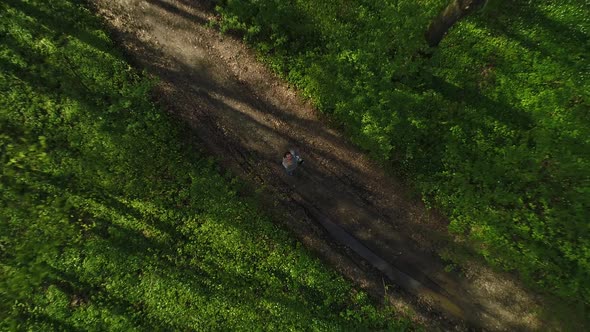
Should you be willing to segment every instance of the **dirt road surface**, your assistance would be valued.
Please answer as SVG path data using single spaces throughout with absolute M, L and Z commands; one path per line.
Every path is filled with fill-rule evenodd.
M 543 321 L 538 318 L 540 299 L 526 292 L 512 277 L 475 264 L 464 269 L 462 274 L 445 271 L 445 265 L 437 255 L 449 241 L 444 220 L 427 211 L 419 201 L 410 197 L 400 182 L 390 176 L 337 132 L 329 127 L 319 114 L 292 89 L 257 61 L 255 54 L 239 41 L 210 28 L 208 23 L 216 18 L 207 1 L 189 0 L 92 0 L 97 12 L 104 17 L 115 38 L 135 64 L 161 80 L 155 95 L 162 107 L 187 123 L 193 130 L 195 139 L 220 160 L 221 165 L 246 181 L 260 193 L 262 205 L 306 246 L 356 284 L 377 298 L 390 302 L 402 312 L 411 312 L 415 320 L 426 325 L 428 330 L 479 330 L 506 331 L 543 329 Z M 305 162 L 292 177 L 287 176 L 280 165 L 282 153 L 290 146 L 298 146 Z

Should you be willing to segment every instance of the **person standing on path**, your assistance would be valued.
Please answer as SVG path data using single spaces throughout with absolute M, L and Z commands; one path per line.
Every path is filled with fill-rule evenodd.
M 292 176 L 294 171 L 299 165 L 303 164 L 303 160 L 299 155 L 297 150 L 295 149 L 291 149 L 283 154 L 282 164 L 285 169 L 286 173 L 290 176 Z

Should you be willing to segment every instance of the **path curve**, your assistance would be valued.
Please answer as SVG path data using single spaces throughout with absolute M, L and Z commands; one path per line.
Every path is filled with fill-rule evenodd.
M 283 82 L 270 73 L 243 44 L 208 27 L 208 23 L 215 18 L 208 7 L 208 1 L 174 0 L 92 0 L 97 10 L 107 21 L 118 39 L 136 64 L 160 79 L 157 94 L 162 106 L 189 124 L 205 147 L 217 156 L 223 166 L 260 188 L 266 204 L 304 244 L 370 293 L 390 298 L 399 307 L 412 308 L 427 326 L 438 329 L 529 330 L 539 328 L 539 322 L 532 313 L 539 300 L 526 293 L 509 276 L 494 274 L 482 267 L 468 276 L 459 276 L 445 271 L 445 265 L 435 253 L 445 244 L 445 223 L 424 208 L 419 201 L 410 199 L 400 183 L 384 172 L 336 131 L 326 126 L 316 111 Z M 281 153 L 292 145 L 298 145 L 306 161 L 293 177 L 286 177 L 280 166 Z M 385 287 L 387 278 L 398 292 L 392 293 Z

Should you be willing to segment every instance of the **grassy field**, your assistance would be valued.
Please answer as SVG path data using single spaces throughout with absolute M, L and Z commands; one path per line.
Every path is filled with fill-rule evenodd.
M 249 198 L 238 196 L 236 180 L 218 174 L 214 162 L 185 143 L 182 126 L 150 103 L 150 90 L 155 83 L 134 70 L 125 60 L 84 1 L 7 0 L 0 3 L 0 195 L 0 330 L 59 330 L 144 331 L 151 330 L 414 330 L 409 322 L 397 318 L 390 308 L 377 307 L 370 299 L 317 260 L 263 214 Z

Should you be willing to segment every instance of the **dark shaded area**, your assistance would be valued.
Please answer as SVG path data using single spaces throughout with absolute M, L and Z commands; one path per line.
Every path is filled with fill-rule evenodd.
M 496 10 L 486 14 L 482 19 L 476 20 L 477 24 L 482 25 L 499 35 L 504 35 L 520 43 L 524 48 L 541 53 L 543 57 L 560 64 L 560 68 L 575 76 L 580 74 L 576 67 L 583 71 L 588 69 L 587 57 L 590 52 L 590 34 L 581 30 L 576 26 L 565 24 L 549 17 L 539 9 L 540 5 L 533 2 L 516 2 L 504 1 L 502 5 L 505 9 L 501 11 Z M 533 39 L 517 32 L 518 30 L 510 27 L 516 24 L 526 27 L 536 32 Z M 588 6 L 584 9 L 582 5 L 580 10 L 590 10 Z M 511 13 L 508 18 L 505 13 Z
M 486 116 L 494 119 L 511 129 L 525 132 L 533 128 L 533 127 L 536 124 L 529 113 L 501 101 L 491 99 L 474 88 L 466 86 L 464 87 L 459 87 L 449 83 L 443 78 L 434 75 L 429 78 L 430 82 L 429 88 L 440 93 L 447 100 L 460 105 L 465 105 L 482 112 L 482 117 Z M 479 125 L 474 124 L 471 128 L 479 128 Z M 467 119 L 461 119 L 467 122 Z
M 116 48 L 107 41 L 97 38 L 95 34 L 85 28 L 89 26 L 79 24 L 79 16 L 76 6 L 55 8 L 62 3 L 57 2 L 53 3 L 48 3 L 43 7 L 39 6 L 35 6 L 29 2 L 17 0 L 6 0 L 2 2 L 13 8 L 34 19 L 35 24 L 43 27 L 42 29 L 49 34 L 57 36 L 58 38 L 65 37 L 73 37 L 95 48 L 112 56 L 117 56 Z M 50 7 L 51 12 L 40 9 Z M 59 13 L 59 22 L 55 16 L 55 12 Z
M 80 331 L 86 331 L 83 329 L 74 327 L 72 324 L 63 321 L 42 313 L 38 313 L 34 314 L 27 313 L 22 316 L 23 321 L 31 320 L 35 323 L 40 324 L 44 327 L 47 327 L 47 325 L 54 331 L 72 331 L 76 332 Z

